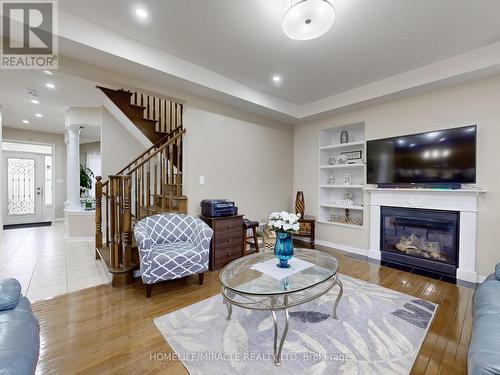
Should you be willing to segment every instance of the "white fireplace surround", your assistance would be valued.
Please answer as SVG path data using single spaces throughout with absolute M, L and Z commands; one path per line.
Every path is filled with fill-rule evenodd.
M 475 283 L 479 280 L 476 270 L 476 223 L 478 196 L 486 190 L 474 189 L 440 190 L 434 189 L 420 189 L 402 188 L 396 189 L 374 188 L 366 188 L 371 195 L 370 204 L 370 247 L 368 251 L 368 257 L 375 259 L 381 259 L 380 239 L 381 235 L 380 219 L 382 206 L 456 211 L 460 212 L 459 239 L 459 265 L 457 271 L 457 279 Z

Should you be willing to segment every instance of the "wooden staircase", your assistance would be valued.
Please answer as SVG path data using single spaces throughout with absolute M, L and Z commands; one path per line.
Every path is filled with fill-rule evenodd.
M 187 199 L 182 193 L 182 145 L 185 132 L 182 125 L 182 104 L 139 93 L 122 90 L 115 90 L 97 86 L 153 144 L 150 148 L 134 159 L 126 166 L 115 174 L 108 176 L 108 181 L 103 181 L 101 176 L 96 176 L 96 259 L 103 259 L 112 275 L 112 284 L 115 288 L 133 282 L 133 271 L 139 268 L 139 258 L 133 237 L 133 224 L 146 216 L 164 212 L 187 213 Z

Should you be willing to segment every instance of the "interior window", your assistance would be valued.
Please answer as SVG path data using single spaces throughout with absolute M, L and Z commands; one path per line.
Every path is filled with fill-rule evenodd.
M 2 150 L 5 151 L 28 152 L 32 153 L 45 154 L 52 154 L 52 145 L 46 145 L 26 143 L 10 142 L 2 141 Z

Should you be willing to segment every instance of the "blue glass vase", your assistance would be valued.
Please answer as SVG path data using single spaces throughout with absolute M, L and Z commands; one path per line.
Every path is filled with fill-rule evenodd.
M 278 258 L 279 262 L 276 267 L 283 268 L 289 268 L 291 264 L 288 264 L 288 260 L 290 260 L 293 256 L 293 237 L 291 233 L 283 232 L 276 232 L 276 240 L 274 252 L 274 255 Z

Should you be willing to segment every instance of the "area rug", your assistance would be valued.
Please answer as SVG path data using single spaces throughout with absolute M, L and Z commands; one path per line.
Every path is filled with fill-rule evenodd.
M 226 320 L 227 311 L 220 294 L 153 320 L 176 354 L 151 353 L 156 360 L 181 360 L 191 375 L 212 374 L 326 374 L 409 374 L 438 306 L 429 302 L 344 275 L 339 275 L 344 285 L 344 294 L 338 308 L 338 321 L 331 317 L 333 305 L 338 292 L 336 287 L 321 298 L 290 309 L 290 327 L 283 351 L 281 366 L 277 367 L 273 362 L 273 322 L 270 311 L 255 311 L 234 307 L 231 320 Z M 280 334 L 284 324 L 284 314 L 278 311 Z

